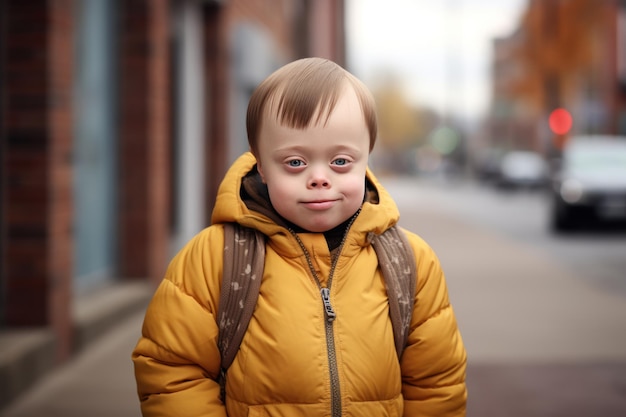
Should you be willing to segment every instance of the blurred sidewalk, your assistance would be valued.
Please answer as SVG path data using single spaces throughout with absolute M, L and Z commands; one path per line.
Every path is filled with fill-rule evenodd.
M 42 378 L 34 387 L 3 411 L 0 416 L 5 417 L 69 417 L 78 416 L 101 417 L 140 417 L 139 401 L 136 393 L 132 362 L 130 357 L 133 348 L 139 336 L 143 314 L 143 309 L 125 318 L 114 328 L 96 341 L 69 363 Z
M 99 290 L 92 295 L 79 298 L 74 307 L 77 354 L 66 363 L 55 367 L 51 357 L 53 349 L 53 338 L 47 329 L 20 330 L 0 334 L 0 383 L 9 404 L 0 410 L 0 416 L 42 417 L 99 416 L 140 416 L 138 402 L 135 392 L 130 353 L 139 336 L 141 323 L 146 306 L 154 290 L 144 283 L 129 282 L 117 284 Z

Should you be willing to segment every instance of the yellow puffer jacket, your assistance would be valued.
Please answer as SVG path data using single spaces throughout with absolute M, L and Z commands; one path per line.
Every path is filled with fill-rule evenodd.
M 378 191 L 379 204 L 365 203 L 348 234 L 338 260 L 331 288 L 331 300 L 337 316 L 328 339 L 325 328 L 326 321 L 318 287 L 311 276 L 303 251 L 290 232 L 257 212 L 249 210 L 240 198 L 241 178 L 253 168 L 256 160 L 246 153 L 230 169 L 221 186 L 213 216 L 213 225 L 200 232 L 174 258 L 146 313 L 141 337 L 132 355 L 143 416 L 266 416 L 301 417 L 464 416 L 466 400 L 465 373 L 466 355 L 449 299 L 443 273 L 438 260 L 429 246 L 415 234 L 407 233 L 417 259 L 418 276 L 415 306 L 408 343 L 400 364 L 395 350 L 385 288 L 374 251 L 367 239 L 368 232 L 380 233 L 397 222 L 399 216 L 396 205 L 369 171 L 368 178 Z M 264 274 L 257 306 L 234 362 L 228 371 L 226 409 L 221 402 L 217 379 L 220 369 L 217 316 L 221 279 L 224 238 L 221 223 L 234 221 L 259 230 L 268 236 Z M 312 263 L 321 281 L 327 280 L 331 266 L 331 255 L 323 234 L 301 233 L 299 237 L 310 254 Z

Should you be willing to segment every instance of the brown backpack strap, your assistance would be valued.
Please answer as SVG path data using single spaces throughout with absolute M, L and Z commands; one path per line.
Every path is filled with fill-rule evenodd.
M 372 239 L 372 245 L 377 254 L 379 265 L 383 274 L 388 295 L 390 315 L 394 332 L 394 340 L 399 360 L 401 357 L 409 334 L 413 308 L 417 277 L 417 270 L 415 256 L 413 251 L 404 232 L 395 226 L 380 235 L 374 235 Z
M 259 290 L 262 279 L 265 259 L 265 239 L 263 235 L 255 230 L 229 223 L 224 225 L 224 249 L 223 272 L 220 299 L 218 310 L 218 322 L 219 328 L 218 345 L 221 355 L 221 367 L 220 382 L 222 389 L 222 399 L 224 399 L 226 371 L 233 361 L 236 355 L 251 318 L 258 299 Z

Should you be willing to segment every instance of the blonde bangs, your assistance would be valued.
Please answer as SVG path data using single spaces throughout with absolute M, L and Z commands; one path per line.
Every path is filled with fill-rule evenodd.
M 347 84 L 353 88 L 360 102 L 364 117 L 370 136 L 370 152 L 373 148 L 377 134 L 376 110 L 373 97 L 363 83 L 334 62 L 319 58 L 305 58 L 286 65 L 275 72 L 260 84 L 254 92 L 249 103 L 246 124 L 249 144 L 253 153 L 257 155 L 258 134 L 261 128 L 263 117 L 274 117 L 282 125 L 297 129 L 304 129 L 313 124 L 325 123 L 332 112 L 343 89 Z

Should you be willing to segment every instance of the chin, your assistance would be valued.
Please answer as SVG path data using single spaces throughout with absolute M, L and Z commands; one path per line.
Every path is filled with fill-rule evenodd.
M 298 222 L 294 222 L 290 220 L 293 223 L 299 227 L 309 232 L 316 233 L 322 233 L 327 231 L 331 229 L 337 225 L 333 224 L 326 223 Z
M 343 222 L 340 221 L 339 222 L 325 223 L 321 223 L 309 224 L 308 227 L 304 227 L 305 229 L 315 233 L 323 233 L 328 231 L 334 228 Z
M 323 233 L 327 231 L 332 229 L 335 226 L 321 226 L 317 227 L 313 226 L 313 227 L 304 228 L 307 230 L 314 233 Z

